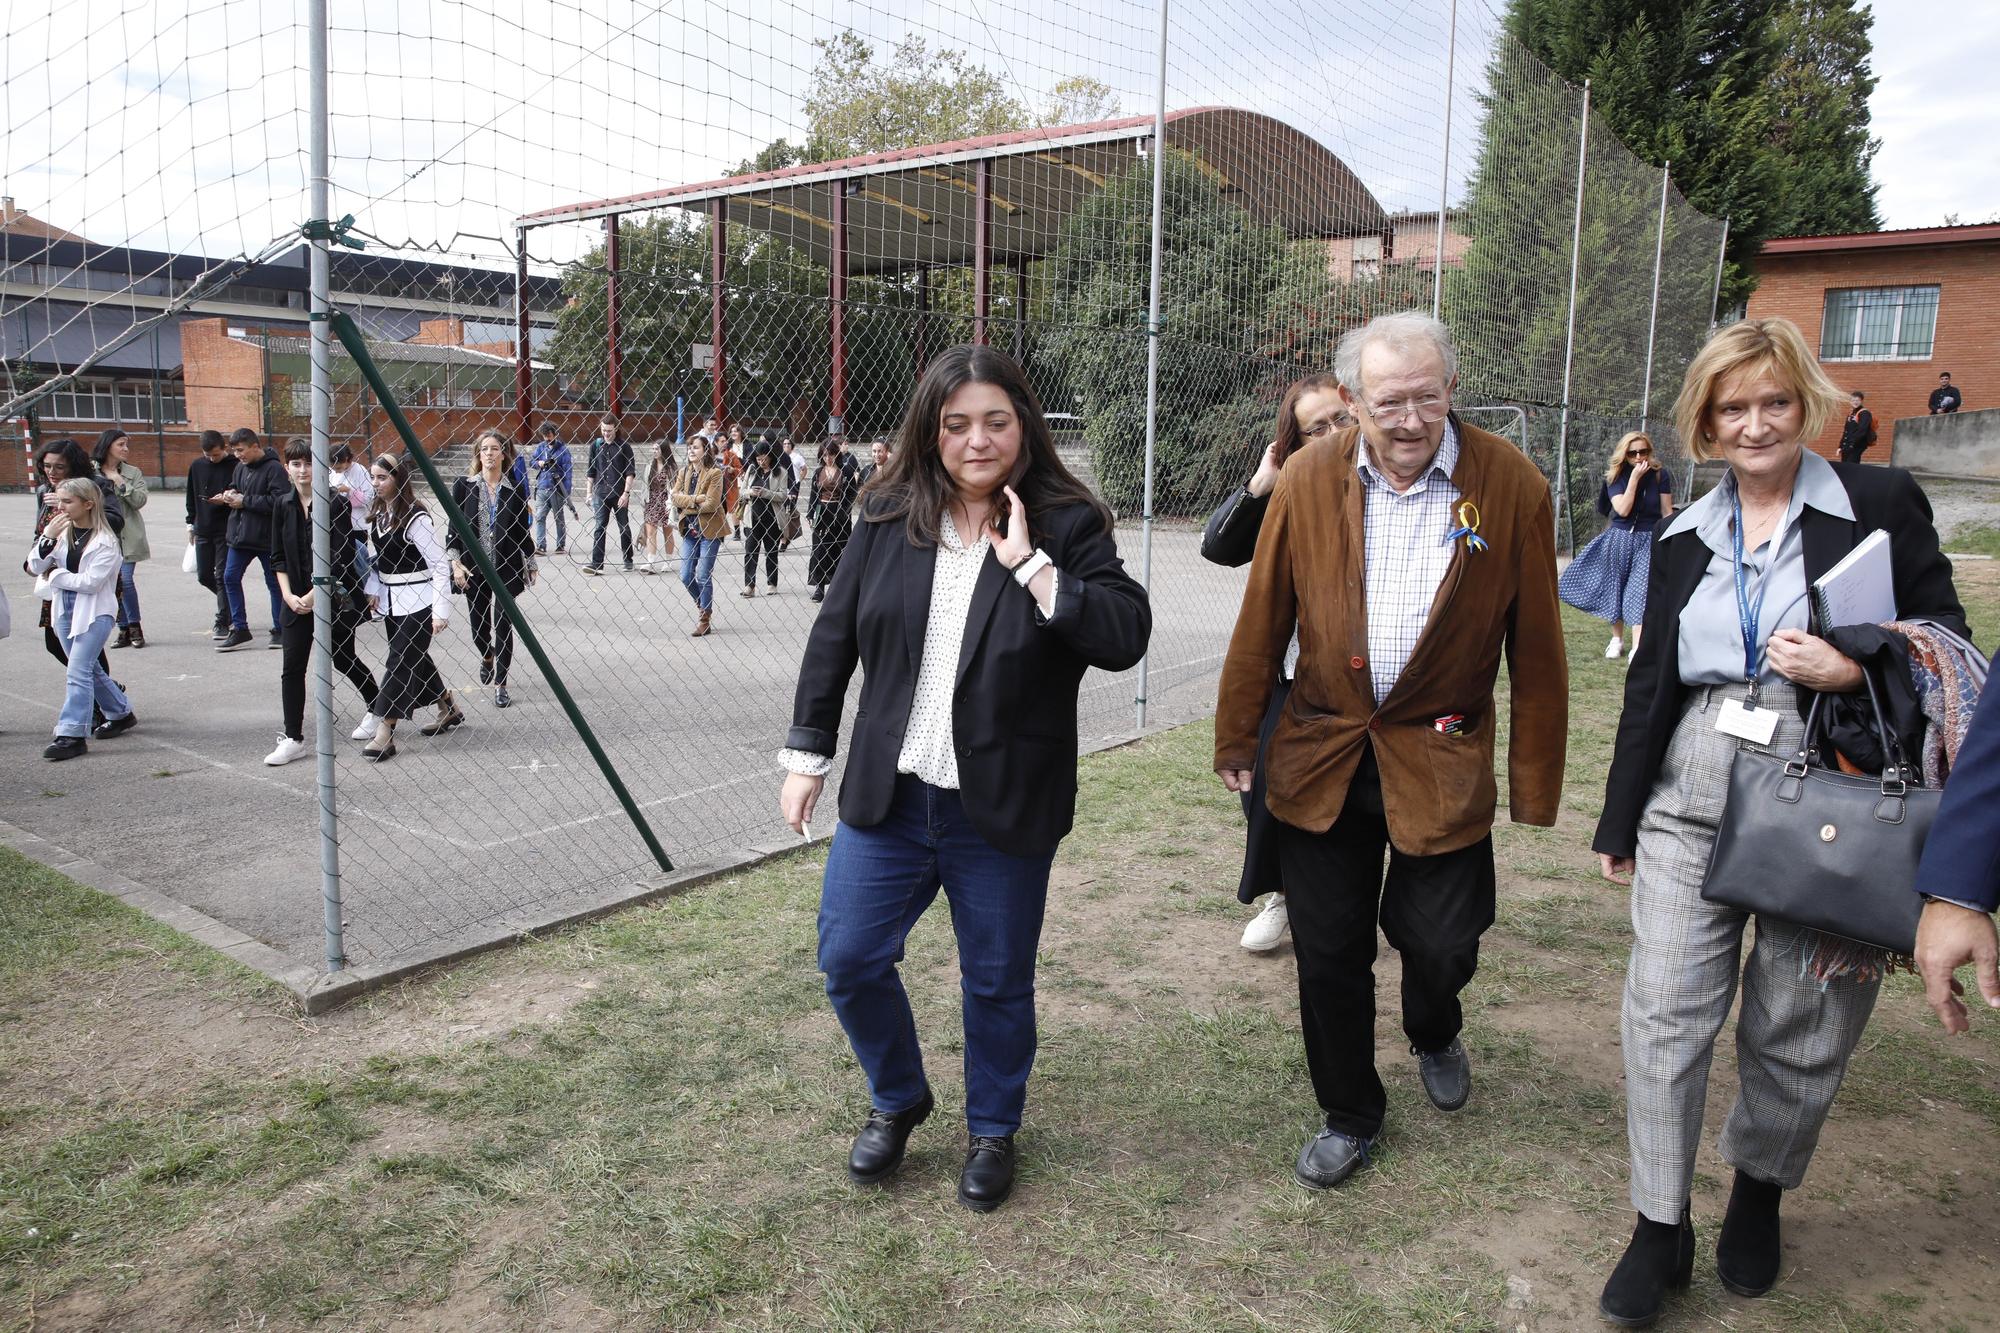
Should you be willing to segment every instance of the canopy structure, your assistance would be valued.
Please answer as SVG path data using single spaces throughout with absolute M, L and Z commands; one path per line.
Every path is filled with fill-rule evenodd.
M 716 180 L 536 212 L 519 218 L 521 281 L 526 284 L 526 231 L 535 227 L 602 219 L 606 228 L 609 314 L 608 407 L 620 412 L 617 219 L 628 213 L 675 206 L 711 217 L 712 412 L 726 420 L 727 361 L 723 276 L 727 222 L 783 238 L 830 271 L 832 387 L 829 430 L 839 431 L 845 410 L 845 301 L 848 276 L 962 267 L 974 272 L 974 341 L 989 342 L 991 275 L 995 265 L 1015 271 L 1017 321 L 1026 304 L 1026 265 L 1051 251 L 1067 218 L 1092 194 L 1149 150 L 1154 117 L 1136 116 L 1090 123 L 1005 133 Z M 1258 220 L 1298 240 L 1381 234 L 1390 224 L 1380 203 L 1340 159 L 1308 134 L 1268 116 L 1231 107 L 1199 107 L 1170 112 L 1165 123 L 1167 144 L 1189 152 L 1218 190 Z M 524 329 L 518 340 L 522 439 L 530 430 L 531 390 Z

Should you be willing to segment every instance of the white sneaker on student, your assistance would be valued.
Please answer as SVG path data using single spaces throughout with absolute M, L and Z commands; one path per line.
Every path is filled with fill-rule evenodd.
M 374 739 L 382 720 L 371 712 L 365 713 L 358 726 L 350 735 L 350 739 L 364 741 Z
M 1283 893 L 1273 893 L 1269 897 L 1264 908 L 1247 924 L 1240 941 L 1241 947 L 1247 951 L 1259 953 L 1271 951 L 1281 943 L 1289 928 L 1288 913 Z
M 277 747 L 265 757 L 263 762 L 270 766 L 281 766 L 306 756 L 311 751 L 305 742 L 280 734 L 277 739 Z
M 1613 636 L 1608 642 L 1603 654 L 1606 659 L 1617 659 L 1623 654 L 1623 642 L 1621 636 Z

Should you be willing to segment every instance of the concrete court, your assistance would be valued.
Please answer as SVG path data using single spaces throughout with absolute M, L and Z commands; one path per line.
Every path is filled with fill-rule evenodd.
M 155 491 L 145 514 L 154 556 L 137 570 L 148 648 L 110 652 L 114 675 L 129 688 L 141 725 L 79 759 L 55 765 L 40 758 L 62 693 L 59 667 L 42 646 L 31 581 L 13 558 L 0 571 L 16 627 L 0 651 L 0 819 L 229 926 L 314 970 L 323 970 L 317 793 L 311 757 L 278 769 L 261 764 L 279 729 L 279 654 L 262 647 L 270 613 L 255 570 L 246 581 L 255 646 L 221 655 L 208 638 L 212 596 L 178 566 L 184 534 L 182 493 Z M 434 653 L 471 721 L 437 739 L 400 726 L 396 759 L 372 766 L 348 737 L 361 709 L 350 684 L 335 677 L 341 853 L 350 965 L 391 969 L 446 955 L 542 921 L 629 897 L 661 875 L 519 643 L 511 683 L 517 706 L 502 713 L 481 688 L 462 598 Z M 741 600 L 742 545 L 726 541 L 716 569 L 715 634 L 689 640 L 693 604 L 675 577 L 620 573 L 614 528 L 605 578 L 583 576 L 578 552 L 542 560 L 543 581 L 522 600 L 543 642 L 680 872 L 741 862 L 747 852 L 792 840 L 777 815 L 775 754 L 788 723 L 796 664 L 816 607 L 807 600 L 805 539 L 781 557 L 779 595 Z M 1206 715 L 1245 575 L 1201 562 L 1192 525 L 1156 530 L 1150 727 Z M 1132 734 L 1137 673 L 1090 673 L 1082 697 L 1085 748 Z M 30 497 L 0 495 L 0 532 L 14 532 L 24 553 L 33 518 Z M 360 631 L 361 656 L 379 669 L 384 647 L 379 627 Z M 1121 526 L 1120 549 L 1137 575 L 1139 533 Z M 830 798 L 814 832 L 832 832 Z

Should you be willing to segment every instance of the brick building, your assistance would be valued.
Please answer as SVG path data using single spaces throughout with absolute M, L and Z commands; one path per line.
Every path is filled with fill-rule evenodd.
M 1371 282 L 1381 278 L 1384 272 L 1409 267 L 1426 273 L 1435 270 L 1438 213 L 1434 210 L 1389 215 L 1387 227 L 1379 234 L 1335 237 L 1325 241 L 1329 276 L 1339 281 Z M 1471 239 L 1459 226 L 1461 215 L 1456 211 L 1447 211 L 1444 245 L 1445 267 L 1453 269 L 1462 268 Z
M 1792 237 L 1765 241 L 1755 262 L 1760 282 L 1745 312 L 1752 318 L 1780 316 L 1797 323 L 1831 378 L 1844 389 L 1863 391 L 1881 439 L 1868 460 L 1890 461 L 1896 419 L 1925 415 L 1940 372 L 1948 372 L 1964 396 L 1963 411 L 2000 405 L 2000 223 L 1818 237 Z M 1836 456 L 1841 424 L 1836 420 L 1812 446 L 1824 455 Z

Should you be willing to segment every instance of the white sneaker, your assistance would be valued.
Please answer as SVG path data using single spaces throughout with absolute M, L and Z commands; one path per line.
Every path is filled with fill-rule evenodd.
M 1288 915 L 1285 898 L 1282 893 L 1273 893 L 1268 899 L 1265 906 L 1247 925 L 1241 937 L 1241 947 L 1247 951 L 1258 953 L 1272 951 L 1282 942 L 1289 928 Z
M 283 766 L 303 757 L 312 752 L 303 740 L 296 740 L 281 734 L 278 738 L 276 748 L 264 758 L 264 764 L 271 766 Z
M 1623 642 L 1621 637 L 1615 636 L 1609 640 L 1603 654 L 1606 659 L 1618 659 L 1623 653 Z
M 365 713 L 360 723 L 354 731 L 350 733 L 350 739 L 361 741 L 368 741 L 374 739 L 382 719 L 370 712 Z

